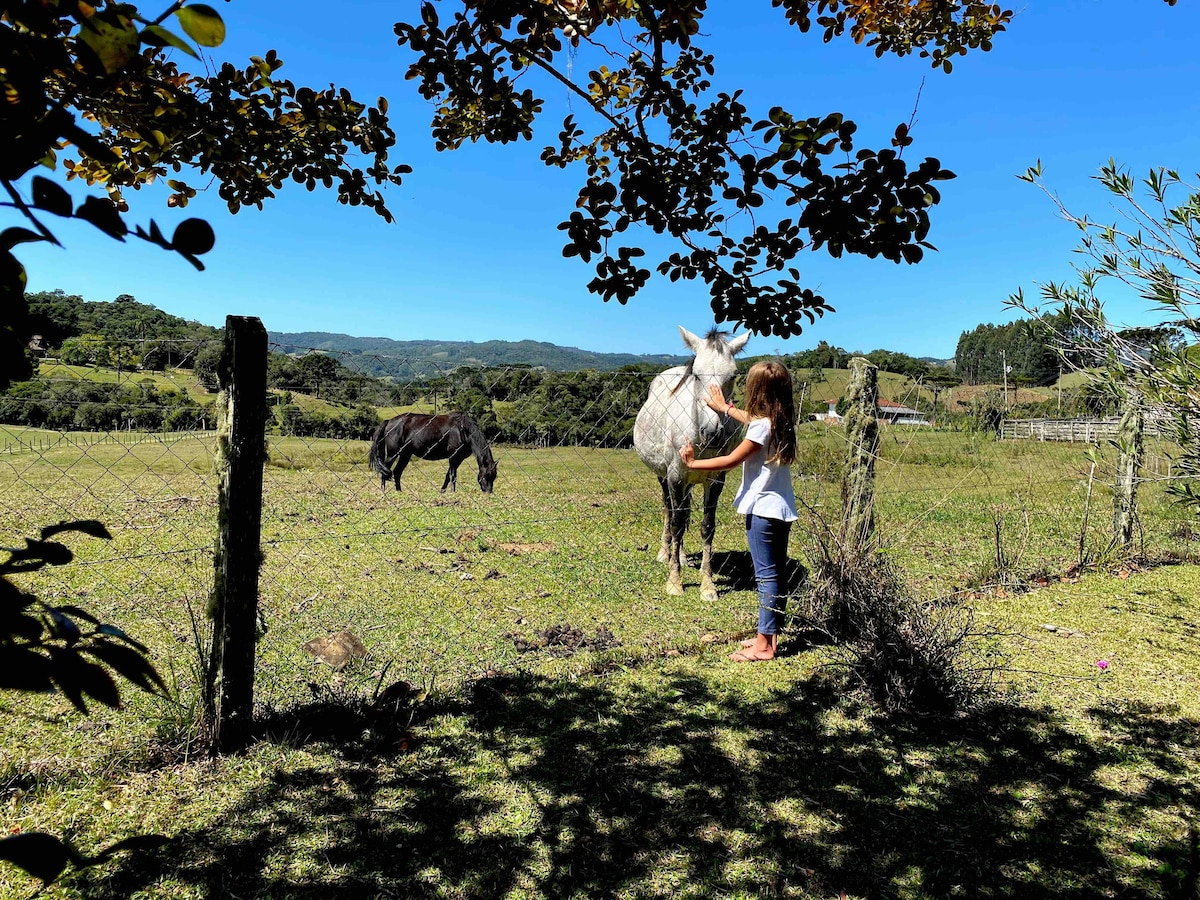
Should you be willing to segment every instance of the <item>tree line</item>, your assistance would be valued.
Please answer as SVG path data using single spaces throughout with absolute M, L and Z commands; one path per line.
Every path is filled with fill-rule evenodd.
M 1059 310 L 1002 325 L 982 324 L 960 336 L 955 353 L 955 371 L 965 384 L 994 384 L 1006 381 L 1014 385 L 1047 386 L 1055 383 L 1065 371 L 1094 369 L 1104 364 L 1103 354 L 1094 349 L 1104 344 L 1098 330 L 1070 313 Z M 1182 329 L 1171 324 L 1120 329 L 1114 332 L 1128 356 L 1151 362 L 1166 353 L 1179 352 L 1184 342 Z

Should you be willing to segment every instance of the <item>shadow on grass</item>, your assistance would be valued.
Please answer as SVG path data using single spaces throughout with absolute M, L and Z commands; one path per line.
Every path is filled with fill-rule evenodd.
M 1056 897 L 1196 898 L 1197 894 L 1196 767 L 1200 722 L 1173 719 L 1169 710 L 1123 705 L 1094 709 L 1088 714 L 1101 737 L 1089 741 L 1050 714 L 1005 705 L 944 725 L 890 722 L 842 701 L 826 683 L 814 679 L 751 703 L 740 702 L 717 681 L 666 672 L 658 682 L 498 676 L 480 681 L 469 700 L 436 708 L 425 724 L 430 737 L 412 754 L 392 756 L 358 744 L 323 745 L 321 735 L 292 732 L 291 742 L 309 741 L 312 765 L 268 776 L 205 829 L 180 833 L 169 852 L 133 860 L 89 883 L 89 897 L 127 897 L 162 882 L 179 884 L 187 896 L 301 898 L 433 897 L 804 896 Z M 358 726 L 341 720 L 336 728 L 345 738 Z M 1137 772 L 1133 778 L 1113 778 L 1114 770 Z

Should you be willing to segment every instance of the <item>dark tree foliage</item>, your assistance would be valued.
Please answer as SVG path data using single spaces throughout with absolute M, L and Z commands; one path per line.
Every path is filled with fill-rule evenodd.
M 436 107 L 431 129 L 438 149 L 455 149 L 467 141 L 509 142 L 530 139 L 543 102 L 522 77 L 528 69 L 540 70 L 584 103 L 589 121 L 566 116 L 556 142 L 541 154 L 548 166 L 580 165 L 585 172 L 574 212 L 559 226 L 567 240 L 562 253 L 595 265 L 590 291 L 625 304 L 650 280 L 651 268 L 671 279 L 701 280 L 708 288 L 716 321 L 742 324 L 759 333 L 791 336 L 832 308 L 823 296 L 801 285 L 795 258 L 806 249 L 916 263 L 928 248 L 929 209 L 941 199 L 935 183 L 954 176 L 931 157 L 911 167 L 901 154 L 912 141 L 907 124 L 898 125 L 887 146 L 877 149 L 856 144 L 857 125 L 837 111 L 802 117 L 780 106 L 752 115 L 738 91 L 716 89 L 716 61 L 698 45 L 706 0 L 556 0 L 548 2 L 445 3 L 422 3 L 420 22 L 396 24 L 399 42 L 415 54 L 407 75 Z M 996 5 L 977 2 L 896 3 L 891 0 L 775 0 L 788 24 L 806 33 L 816 21 L 827 41 L 846 33 L 882 54 L 920 53 L 948 73 L 952 58 L 971 49 L 987 50 L 1013 16 Z M 604 61 L 581 85 L 567 75 L 571 46 L 594 45 Z M 676 240 L 678 248 L 642 265 L 646 253 L 629 231 L 636 224 Z
M 41 336 L 43 349 L 52 355 L 69 339 L 86 334 L 100 335 L 108 341 L 136 341 L 142 367 L 156 369 L 182 364 L 200 343 L 220 341 L 222 330 L 164 312 L 149 304 L 139 302 L 129 294 L 122 294 L 110 302 L 87 301 L 79 296 L 56 290 L 26 295 L 31 333 Z
M 1003 325 L 982 324 L 960 336 L 955 355 L 955 372 L 968 384 L 996 384 L 1005 380 L 1005 366 L 1011 367 L 1007 375 L 1009 383 L 1042 386 L 1052 384 L 1059 378 L 1060 364 L 1054 332 L 1043 320 L 1025 319 Z

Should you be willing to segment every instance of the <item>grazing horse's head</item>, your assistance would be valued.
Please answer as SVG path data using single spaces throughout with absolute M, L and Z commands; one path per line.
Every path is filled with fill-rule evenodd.
M 489 458 L 480 462 L 478 470 L 478 482 L 481 489 L 484 493 L 492 493 L 497 475 L 497 464 L 493 458 Z

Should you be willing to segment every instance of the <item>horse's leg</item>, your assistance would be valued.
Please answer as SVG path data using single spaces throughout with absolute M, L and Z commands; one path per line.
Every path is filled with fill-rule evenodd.
M 469 448 L 463 451 L 454 453 L 448 458 L 448 468 L 441 491 L 444 493 L 448 485 L 452 491 L 456 492 L 457 476 L 457 470 L 463 461 L 469 453 Z
M 672 595 L 682 595 L 683 589 L 681 567 L 683 533 L 686 528 L 688 508 L 688 486 L 681 481 L 674 481 L 667 477 L 667 490 L 670 500 L 669 516 L 670 522 L 670 546 L 668 550 L 668 577 L 665 591 Z
M 397 458 L 396 466 L 393 471 L 393 478 L 396 491 L 401 491 L 401 477 L 404 470 L 411 458 L 411 451 L 402 451 Z
M 703 513 L 701 527 L 701 536 L 703 545 L 701 567 L 701 595 L 704 600 L 715 601 L 718 596 L 712 573 L 712 546 L 715 533 L 717 503 L 724 487 L 725 473 L 722 472 L 705 484 L 703 499 Z
M 662 493 L 663 513 L 663 529 L 660 548 L 657 559 L 661 564 L 666 562 L 670 559 L 671 545 L 671 498 L 666 477 L 659 478 Z
M 691 526 L 691 485 L 684 485 L 683 492 L 683 523 L 679 527 L 679 569 L 688 569 L 688 549 L 684 545 L 684 541 L 688 535 L 688 530 Z

